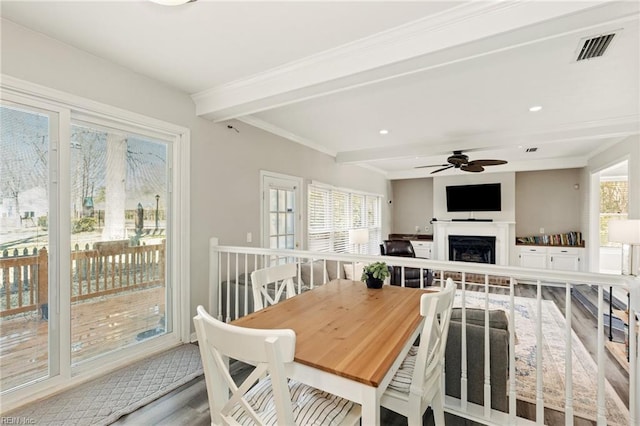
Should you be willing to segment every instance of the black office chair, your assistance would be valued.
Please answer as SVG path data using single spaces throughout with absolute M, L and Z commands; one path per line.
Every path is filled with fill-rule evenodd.
M 380 246 L 381 254 L 389 256 L 409 257 L 416 258 L 415 252 L 410 241 L 402 240 L 385 240 Z M 414 268 L 404 267 L 404 283 L 405 287 L 420 288 L 420 268 Z M 391 266 L 391 285 L 402 285 L 402 267 Z M 422 269 L 424 286 L 432 286 L 433 278 L 432 272 L 428 269 Z

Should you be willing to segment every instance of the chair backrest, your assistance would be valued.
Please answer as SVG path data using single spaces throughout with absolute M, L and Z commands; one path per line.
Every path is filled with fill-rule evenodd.
M 289 298 L 296 295 L 295 286 L 293 280 L 297 274 L 297 267 L 295 263 L 290 263 L 256 270 L 251 273 L 252 290 L 254 307 L 255 311 L 265 308 L 263 300 L 269 305 L 276 304 L 281 298 L 282 294 L 286 289 L 286 297 Z
M 277 424 L 290 425 L 294 423 L 292 404 L 284 368 L 285 363 L 292 362 L 294 357 L 296 336 L 294 330 L 262 330 L 240 327 L 222 322 L 210 316 L 202 306 L 198 306 L 194 321 L 203 365 L 212 420 L 212 424 L 236 424 L 235 415 L 240 410 L 257 424 L 267 423 L 255 411 L 244 397 L 254 384 L 268 372 L 276 406 Z M 240 386 L 236 385 L 229 371 L 229 358 L 242 361 L 256 367 Z M 227 388 L 231 393 L 229 398 Z
M 404 240 L 385 240 L 381 245 L 380 243 L 381 254 L 390 256 L 411 257 L 415 257 L 415 252 L 413 247 L 410 241 Z
M 414 373 L 411 384 L 410 393 L 425 396 L 430 390 L 439 388 L 441 375 L 444 364 L 444 359 L 449 326 L 456 289 L 456 285 L 451 278 L 447 278 L 445 287 L 436 292 L 429 292 L 421 297 L 420 312 L 425 319 L 421 335 Z

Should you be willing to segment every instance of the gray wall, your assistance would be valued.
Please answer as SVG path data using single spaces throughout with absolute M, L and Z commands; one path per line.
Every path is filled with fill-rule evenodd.
M 392 233 L 414 233 L 415 225 L 423 225 L 425 218 L 436 216 L 441 219 L 464 218 L 468 214 L 446 214 L 444 188 L 447 185 L 493 182 L 500 182 L 503 187 L 503 206 L 506 210 L 498 217 L 492 213 L 475 214 L 477 218 L 491 218 L 497 220 L 516 221 L 516 236 L 539 235 L 539 228 L 543 227 L 546 233 L 557 233 L 583 229 L 582 217 L 585 188 L 581 183 L 582 177 L 582 169 L 563 169 L 545 171 L 523 172 L 511 173 L 489 173 L 482 175 L 469 175 L 399 180 L 392 181 L 393 195 L 393 212 Z M 574 189 L 574 184 L 580 184 L 578 190 Z M 440 207 L 434 207 L 434 203 Z
M 581 182 L 581 176 L 582 168 L 523 172 L 516 173 L 516 236 L 540 235 L 540 228 L 544 228 L 544 234 L 552 234 L 573 231 L 585 232 L 581 224 L 582 200 L 585 189 Z M 574 185 L 578 185 L 577 190 Z
M 195 107 L 189 95 L 97 57 L 6 21 L 2 19 L 1 32 L 1 61 L 3 74 L 189 128 L 191 132 L 191 232 L 190 241 L 191 309 L 194 316 L 196 305 L 208 301 L 208 238 L 216 235 L 224 245 L 245 245 L 246 232 L 253 232 L 255 245 L 259 245 L 260 225 L 260 169 L 315 180 L 330 184 L 380 194 L 389 199 L 390 185 L 384 176 L 370 170 L 348 165 L 337 165 L 332 157 L 239 122 L 232 123 L 241 133 L 226 128 L 226 124 L 216 124 L 195 116 Z M 383 206 L 383 236 L 390 231 L 390 206 L 385 202 Z
M 419 234 L 433 234 L 433 228 L 429 222 L 433 216 L 433 179 L 427 178 L 422 179 L 408 179 L 391 181 L 392 195 L 391 214 L 392 212 L 392 233 L 416 234 L 416 227 L 420 227 Z

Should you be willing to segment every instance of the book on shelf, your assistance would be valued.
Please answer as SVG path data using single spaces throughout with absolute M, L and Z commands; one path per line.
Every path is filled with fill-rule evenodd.
M 563 246 L 574 246 L 583 247 L 584 245 L 581 232 L 577 231 L 572 231 L 570 232 L 557 234 L 517 237 L 516 241 L 519 244 Z

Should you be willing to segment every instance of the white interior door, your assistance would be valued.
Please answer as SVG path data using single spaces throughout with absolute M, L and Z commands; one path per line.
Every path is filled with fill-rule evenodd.
M 262 172 L 262 233 L 261 247 L 279 249 L 301 249 L 302 227 L 302 178 L 267 172 Z

